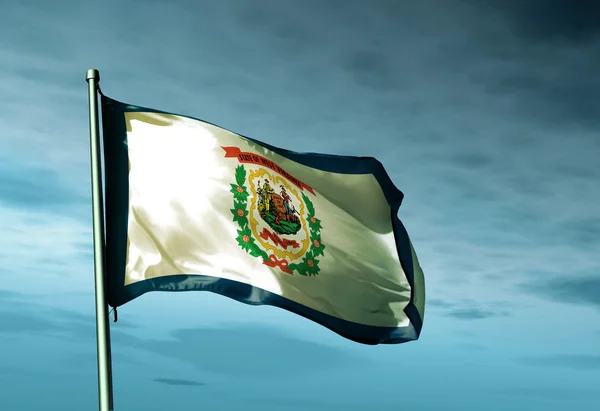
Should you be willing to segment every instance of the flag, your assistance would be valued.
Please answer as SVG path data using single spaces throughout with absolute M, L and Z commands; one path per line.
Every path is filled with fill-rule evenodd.
M 102 121 L 105 168 L 106 256 L 107 298 L 111 307 L 118 307 L 150 291 L 206 290 L 252 305 L 272 305 L 308 318 L 351 340 L 367 344 L 400 343 L 418 339 L 422 326 L 425 296 L 423 274 L 408 235 L 397 215 L 403 195 L 394 185 L 380 162 L 373 158 L 301 153 L 275 147 L 194 118 L 121 103 L 102 95 Z

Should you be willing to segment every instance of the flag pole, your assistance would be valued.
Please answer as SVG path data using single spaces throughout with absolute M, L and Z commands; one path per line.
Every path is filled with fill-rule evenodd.
M 104 221 L 99 137 L 99 121 L 97 95 L 98 86 L 100 75 L 98 70 L 92 69 L 87 71 L 86 78 L 88 85 L 89 109 L 91 177 L 92 194 L 93 230 L 94 256 L 95 291 L 96 327 L 97 352 L 99 411 L 113 411 L 112 390 L 112 374 L 110 354 L 110 342 L 108 316 L 108 306 L 105 291 L 104 248 Z

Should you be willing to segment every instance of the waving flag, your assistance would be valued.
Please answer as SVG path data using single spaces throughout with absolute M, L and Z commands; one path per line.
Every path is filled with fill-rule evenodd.
M 393 184 L 380 162 L 369 157 L 348 157 L 294 152 L 275 147 L 193 118 L 125 104 L 102 95 L 102 118 L 105 164 L 106 204 L 106 266 L 108 303 L 115 308 L 150 291 L 207 290 L 248 304 L 277 306 L 310 319 L 349 339 L 366 344 L 399 343 L 417 339 L 422 327 L 425 295 L 423 274 L 408 236 L 397 214 L 403 195 Z

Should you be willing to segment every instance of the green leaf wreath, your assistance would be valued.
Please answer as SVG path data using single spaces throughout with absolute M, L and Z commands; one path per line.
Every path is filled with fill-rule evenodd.
M 237 223 L 239 227 L 238 234 L 236 240 L 239 246 L 253 257 L 260 257 L 265 261 L 269 261 L 269 254 L 259 246 L 252 234 L 249 224 L 249 220 L 248 201 L 249 193 L 245 184 L 246 183 L 247 173 L 243 165 L 239 165 L 235 171 L 236 184 L 231 184 L 231 189 L 230 191 L 233 195 L 233 208 L 230 210 L 233 216 L 233 222 Z M 321 221 L 316 218 L 314 205 L 308 197 L 303 193 L 301 193 L 307 208 L 308 214 L 305 220 L 308 224 L 310 235 L 310 247 L 303 257 L 302 262 L 289 264 L 287 268 L 292 271 L 304 276 L 315 276 L 320 272 L 319 264 L 320 260 L 316 257 L 324 257 L 325 246 L 321 241 L 321 237 L 320 232 L 322 228 Z

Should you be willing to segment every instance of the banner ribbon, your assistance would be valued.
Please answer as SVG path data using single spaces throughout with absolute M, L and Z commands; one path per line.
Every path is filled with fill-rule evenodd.
M 301 190 L 305 189 L 315 196 L 315 194 L 312 188 L 288 173 L 272 161 L 262 156 L 248 152 L 243 152 L 237 147 L 222 147 L 225 152 L 225 158 L 237 158 L 240 163 L 255 164 L 266 167 L 280 174 Z
M 268 266 L 270 267 L 274 267 L 278 266 L 283 272 L 293 275 L 293 271 L 292 271 L 287 268 L 289 263 L 288 262 L 288 261 L 284 259 L 280 260 L 273 254 L 269 255 L 269 260 L 263 260 L 263 264 Z

